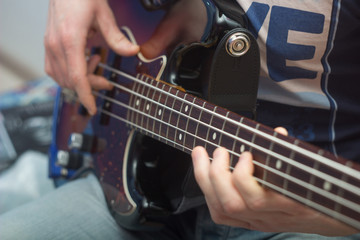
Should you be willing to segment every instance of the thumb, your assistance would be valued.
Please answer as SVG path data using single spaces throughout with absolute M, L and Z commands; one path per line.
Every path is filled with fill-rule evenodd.
M 140 49 L 138 45 L 134 44 L 127 39 L 124 34 L 120 31 L 118 27 L 113 13 L 109 6 L 110 5 L 106 5 L 98 10 L 96 19 L 101 32 L 105 40 L 111 49 L 117 53 L 123 56 L 130 56 L 134 55 L 138 53 Z

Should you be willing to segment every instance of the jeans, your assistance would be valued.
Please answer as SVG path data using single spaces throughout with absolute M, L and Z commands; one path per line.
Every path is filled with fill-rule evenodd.
M 124 239 L 128 240 L 139 239 L 143 240 L 150 239 L 197 239 L 212 240 L 229 239 L 233 240 L 238 239 L 271 239 L 275 240 L 288 239 L 360 239 L 360 234 L 349 237 L 328 238 L 310 234 L 304 234 L 282 233 L 278 234 L 272 233 L 266 233 L 237 228 L 229 227 L 215 224 L 211 219 L 206 206 L 201 207 L 185 213 L 171 217 L 168 224 L 163 230 L 156 232 L 139 232 L 129 231 L 119 227 L 109 212 L 106 203 L 103 193 L 97 178 L 92 174 L 84 178 L 76 180 L 56 189 L 37 199 L 0 215 L 0 239 L 75 239 L 79 240 L 84 239 Z

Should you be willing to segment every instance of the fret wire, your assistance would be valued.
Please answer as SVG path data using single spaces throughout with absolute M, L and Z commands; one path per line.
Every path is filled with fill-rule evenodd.
M 175 131 L 175 139 L 177 139 L 178 135 L 178 130 L 176 129 L 180 129 L 179 128 L 180 114 L 178 114 L 176 126 Z M 184 102 L 185 101 L 182 101 L 179 109 L 179 112 L 181 112 Z M 179 92 L 179 89 L 176 93 L 177 96 Z M 181 133 L 180 131 L 179 135 L 179 137 Z M 184 139 L 179 139 L 180 141 Z
M 267 149 L 260 146 L 254 146 L 254 144 L 244 139 L 238 138 L 238 137 L 225 132 L 222 133 L 226 135 L 227 135 L 247 145 L 252 146 L 262 152 L 284 161 L 289 164 L 291 164 L 301 169 L 305 170 L 309 172 L 313 172 L 313 169 L 305 165 L 288 158 L 275 152 L 270 151 Z M 321 175 L 321 178 L 326 179 L 330 182 L 337 185 L 343 185 L 343 187 L 348 189 L 352 187 L 348 183 L 344 183 L 342 182 L 338 179 L 323 173 L 319 171 L 317 171 L 318 176 Z M 134 93 L 133 93 L 128 89 L 119 84 L 113 83 L 114 85 L 115 86 L 131 93 L 136 95 L 140 97 L 144 97 L 140 94 L 136 92 Z M 200 110 L 202 113 L 206 102 L 203 102 L 203 104 Z M 163 106 L 169 110 L 172 111 L 174 110 L 167 106 Z M 205 125 L 204 123 L 198 121 L 197 119 L 193 119 L 198 123 L 198 126 L 200 122 L 202 124 Z M 359 196 L 360 194 L 360 190 L 358 187 L 356 191 Z M 159 104 L 151 99 L 149 100 L 155 102 L 155 104 Z M 195 142 L 194 140 L 194 146 L 192 147 L 195 147 Z M 163 89 L 164 87 L 166 85 L 163 85 Z M 184 115 L 185 114 L 180 113 L 180 114 Z M 165 91 L 163 90 L 163 92 L 167 92 Z M 242 121 L 239 122 L 242 123 Z M 169 96 L 168 94 L 167 97 Z M 161 124 L 160 127 L 161 129 Z
M 291 170 L 291 165 L 289 164 L 287 164 L 285 173 L 288 175 L 291 175 L 289 174 Z M 287 189 L 288 187 L 288 182 L 285 178 L 285 180 L 283 184 L 283 188 Z M 292 150 L 289 156 L 290 159 L 293 159 L 295 155 L 295 152 L 293 151 Z M 298 140 L 295 140 L 294 145 L 298 145 L 299 141 L 298 143 Z
M 176 101 L 175 98 L 172 98 L 173 100 L 171 108 L 172 110 L 170 112 L 168 121 L 168 125 L 171 126 L 171 118 L 174 111 L 173 112 L 175 102 Z M 169 128 L 167 128 L 166 133 L 166 139 L 170 138 L 168 136 L 169 132 Z M 171 88 L 169 88 L 169 93 L 171 90 Z M 171 97 L 172 97 L 172 95 L 168 95 Z M 166 143 L 168 143 L 167 140 Z
M 220 135 L 219 138 L 218 145 L 221 146 L 223 134 L 218 134 Z M 224 131 L 224 129 L 226 124 L 226 120 L 224 120 L 223 123 L 221 130 L 223 133 Z M 228 111 L 227 110 L 226 117 L 227 119 L 230 112 Z M 231 166 L 231 161 L 230 164 Z
M 147 110 L 150 114 L 151 113 L 153 105 L 153 104 L 151 101 L 149 104 L 149 109 Z M 149 118 L 147 118 L 146 124 L 146 128 L 149 129 L 150 129 L 149 126 Z M 155 92 L 153 88 L 152 91 L 153 89 L 153 93 L 150 99 L 154 99 L 154 94 Z M 152 78 L 148 78 L 150 79 L 150 84 L 152 84 L 154 80 Z M 149 96 L 150 90 L 152 88 L 149 88 L 147 96 Z
M 144 97 L 143 106 L 142 112 L 145 112 L 147 99 L 149 99 L 147 95 L 145 99 Z M 142 79 L 143 83 L 146 83 L 145 82 L 147 79 L 148 78 L 144 75 L 142 75 L 141 81 Z M 143 113 L 141 117 L 140 125 L 143 126 L 144 117 Z M 144 87 L 143 87 L 141 95 L 144 96 L 145 96 L 144 91 L 145 93 L 146 86 L 144 85 Z M 141 102 L 139 106 L 140 108 L 141 106 Z
M 295 147 L 291 144 L 290 143 L 278 138 L 275 139 L 273 136 L 255 129 L 251 127 L 244 124 L 242 124 L 242 127 L 257 134 L 261 135 L 266 138 L 272 141 L 276 141 L 280 144 L 290 149 L 293 149 L 303 154 L 323 163 L 324 164 L 338 170 L 341 169 L 342 172 L 350 172 L 349 175 L 351 175 L 360 180 L 360 176 L 357 176 L 357 171 L 341 164 L 334 161 L 329 161 L 329 159 L 323 156 L 321 156 L 306 149 L 299 147 Z M 98 66 L 114 72 L 120 75 L 128 78 L 133 80 L 134 81 L 139 81 L 138 79 L 130 75 L 120 71 L 116 69 L 102 63 L 99 63 Z M 227 120 L 231 121 L 236 124 L 240 124 L 239 123 L 231 119 Z M 206 111 L 210 113 L 212 113 L 209 109 L 203 109 Z M 111 82 L 115 85 L 117 83 Z M 220 117 L 224 117 L 222 116 L 220 115 Z M 164 93 L 167 94 L 169 93 Z M 179 99 L 182 100 L 184 99 Z
M 284 161 L 288 163 L 293 162 L 293 165 L 300 168 L 305 168 L 309 169 L 310 168 L 302 164 L 287 158 L 277 153 L 271 152 L 264 148 L 259 146 L 255 146 L 251 143 L 245 140 L 240 138 L 240 140 L 246 144 L 255 148 L 255 147 L 259 150 L 267 154 L 272 155 L 276 158 L 282 159 Z M 338 184 L 342 184 L 349 185 L 346 183 L 342 183 L 337 179 L 331 176 L 327 176 L 327 175 L 323 173 L 318 171 L 318 175 L 322 175 L 322 178 L 326 178 L 331 179 L 330 182 Z M 348 167 L 344 167 L 344 166 L 338 163 L 330 161 L 332 162 L 329 163 L 335 163 L 340 166 L 342 166 L 338 168 L 342 169 L 346 168 L 345 169 L 354 173 L 358 172 Z M 209 112 L 211 110 L 204 109 L 205 101 L 204 103 L 201 111 L 205 111 Z M 113 85 L 121 88 L 122 86 L 116 83 L 112 82 Z M 241 126 L 247 129 L 251 128 L 243 124 L 241 124 Z M 228 121 L 232 121 L 238 124 L 240 123 L 231 119 Z M 321 157 L 324 159 L 328 160 L 330 160 L 322 156 L 317 155 L 315 155 Z M 354 178 L 358 178 L 360 176 L 353 175 Z M 357 189 L 358 194 L 360 193 L 360 189 Z M 233 138 L 233 136 L 227 133 L 223 133 L 229 135 Z M 329 164 L 322 162 L 326 165 L 330 165 Z M 167 95 L 168 97 L 168 95 L 169 94 L 164 91 Z M 224 118 L 224 117 L 220 115 L 220 117 Z M 281 141 L 283 140 L 279 139 L 277 139 Z M 129 76 L 133 78 L 135 77 Z M 257 130 L 256 130 L 256 131 L 261 132 Z M 317 160 L 319 160 L 318 157 Z M 142 97 L 144 96 L 139 96 Z M 348 185 L 347 188 L 349 187 Z
M 195 104 L 195 102 L 196 98 L 193 98 L 193 101 L 191 105 L 190 104 L 190 108 L 188 117 L 186 117 L 187 121 L 186 122 L 186 134 L 185 134 L 187 137 L 188 133 L 188 128 L 189 120 L 190 120 L 193 108 L 193 107 Z M 196 138 L 194 138 L 193 143 L 193 149 L 194 147 Z M 185 141 L 185 136 L 184 139 Z
M 206 150 L 207 146 L 207 142 L 209 141 L 209 136 L 210 130 L 211 130 L 213 126 L 212 127 L 212 123 L 214 115 L 215 114 L 212 114 L 210 119 L 209 124 L 210 127 L 208 128 L 205 140 L 206 140 L 205 143 L 204 147 Z M 216 105 L 213 111 L 214 112 L 216 111 L 217 107 Z M 201 116 L 199 119 L 201 120 Z M 216 127 L 215 129 L 217 129 Z
M 261 163 L 256 161 L 254 164 L 264 169 L 268 170 L 277 175 L 282 176 L 288 180 L 292 182 L 297 184 L 302 187 L 307 186 L 306 188 L 312 192 L 315 192 L 319 194 L 332 200 L 333 200 L 336 195 L 330 192 L 318 187 L 313 184 L 307 184 L 309 183 L 303 181 L 288 174 L 284 174 L 280 171 L 276 169 L 274 169 Z M 342 198 L 341 200 L 343 204 L 342 205 L 355 209 L 359 208 L 360 205 L 346 199 Z M 280 187 L 280 189 L 284 189 L 281 192 L 285 191 L 288 192 L 287 189 Z M 310 200 L 312 202 L 308 197 L 307 195 L 305 199 L 306 199 Z M 360 212 L 360 209 L 358 209 L 357 212 Z
M 293 181 L 301 186 L 307 186 L 304 188 L 312 189 L 316 189 L 317 193 L 318 193 L 324 196 L 324 194 L 330 199 L 334 201 L 335 194 L 325 191 L 320 188 L 306 184 L 301 180 L 299 180 L 291 176 L 285 175 L 282 172 L 265 165 L 253 160 L 254 164 L 260 167 L 266 168 L 269 171 L 273 172 L 278 175 L 285 177 Z M 298 198 L 305 199 L 301 197 L 286 190 L 284 190 L 277 186 L 270 183 L 265 182 L 262 180 L 254 176 L 256 180 L 260 183 L 269 187 L 285 195 L 292 197 L 298 201 Z M 149 130 L 135 124 L 121 117 L 109 112 L 105 110 L 100 109 L 102 112 L 131 125 L 143 131 L 148 132 Z M 341 202 L 346 202 L 348 208 L 352 207 L 352 210 L 359 211 L 360 205 L 349 201 L 346 199 L 340 198 Z M 313 202 L 306 198 L 306 205 L 310 206 L 317 205 L 317 203 Z M 188 148 L 185 148 L 189 154 L 193 149 Z M 163 139 L 168 140 L 164 137 L 158 134 L 159 139 Z M 175 146 L 180 144 L 173 142 Z M 137 108 L 133 110 L 138 111 Z M 327 207 L 323 209 L 328 209 Z M 209 159 L 212 160 L 212 158 Z
M 162 124 L 165 111 L 165 108 L 162 112 L 160 125 L 159 128 L 159 134 L 161 135 Z M 165 104 L 167 101 L 168 95 L 166 96 L 165 97 Z M 163 85 L 162 87 L 162 91 L 164 89 L 165 85 Z M 159 101 L 160 103 L 160 99 L 161 99 L 160 97 Z M 166 104 L 165 106 L 167 107 Z M 160 94 L 162 94 L 161 92 Z
M 339 198 L 339 195 L 342 199 L 344 195 L 344 189 L 340 188 L 338 188 L 338 191 L 336 195 L 336 198 Z M 334 206 L 334 211 L 339 211 L 339 213 L 342 207 L 341 203 L 340 205 L 338 201 L 334 201 L 336 202 L 335 208 Z M 341 178 L 342 181 L 346 181 L 348 180 L 348 176 L 343 174 Z
M 186 134 L 188 130 L 188 125 L 189 117 L 187 117 L 186 120 L 185 128 L 184 130 L 184 134 L 182 142 L 182 146 L 185 146 L 186 142 L 186 138 L 187 134 Z M 184 107 L 184 103 L 183 101 L 180 109 L 180 112 Z M 187 95 L 187 93 L 185 93 L 183 98 L 186 99 Z M 185 108 L 187 106 L 186 104 Z M 189 109 L 188 110 L 189 112 Z M 183 148 L 184 150 L 184 147 Z
M 254 143 L 257 135 L 255 134 L 253 134 L 251 141 L 251 143 Z M 255 129 L 258 130 L 260 125 L 261 124 L 257 123 Z M 249 151 L 252 152 L 253 150 L 252 151 L 253 146 L 250 146 Z
M 140 108 L 141 104 L 141 100 L 140 102 L 141 97 L 140 98 L 136 98 L 136 103 L 135 103 L 138 108 Z M 139 91 L 145 87 L 143 84 L 139 84 L 138 91 L 139 92 L 141 92 Z M 139 121 L 139 113 L 136 114 L 135 122 L 138 123 Z M 143 76 L 142 74 L 140 77 L 140 80 L 142 80 Z M 141 96 L 143 96 L 143 95 L 144 94 L 140 93 Z M 142 86 L 143 88 L 141 88 Z
M 252 146 L 262 152 L 282 160 L 299 168 L 305 170 L 305 169 L 309 172 L 313 172 L 313 169 L 307 166 L 295 161 L 275 152 L 270 151 L 267 149 L 260 146 L 255 145 L 252 143 L 244 139 L 242 139 L 238 137 L 225 132 L 222 133 L 231 137 L 235 140 L 242 142 L 247 145 Z M 324 179 L 328 179 L 328 181 L 336 185 L 342 185 L 344 188 L 349 189 L 353 188 L 354 186 L 349 185 L 348 183 L 344 183 L 340 181 L 340 180 L 329 175 L 323 173 L 319 171 L 317 171 L 317 173 L 319 177 Z M 119 88 L 129 92 L 131 93 L 131 89 L 126 88 L 121 85 L 112 82 L 113 85 Z M 204 100 L 202 106 L 200 109 L 201 113 L 203 113 L 204 107 L 206 103 Z M 200 123 L 206 126 L 204 123 L 196 119 L 194 119 L 197 123 L 197 129 Z M 360 188 L 356 188 L 355 192 L 356 191 L 359 196 L 360 194 Z M 138 93 L 132 93 L 133 94 L 137 95 L 141 98 L 145 97 Z M 170 112 L 174 110 L 165 105 L 164 107 L 170 110 Z M 166 98 L 170 97 L 167 93 Z M 157 103 L 151 99 L 148 100 Z M 354 189 L 350 190 L 354 192 Z M 165 86 L 167 85 L 163 85 L 163 87 Z M 185 114 L 179 113 L 183 115 Z M 195 142 L 194 140 L 194 144 L 195 146 Z M 197 134 L 197 130 L 196 131 Z
M 155 104 L 156 106 L 155 112 L 155 116 L 158 115 L 159 108 L 159 104 Z M 152 127 L 152 132 L 155 133 L 155 125 L 156 121 L 154 119 L 153 129 Z M 154 81 L 156 82 L 156 86 L 154 87 L 158 88 L 159 81 Z M 156 91 L 155 89 L 154 91 L 153 98 L 151 99 L 155 99 L 154 98 Z M 159 100 L 158 98 L 159 102 L 161 97 L 161 92 L 159 95 Z
M 118 102 L 118 104 L 124 107 L 125 108 L 127 108 L 130 107 L 125 104 L 112 99 L 110 99 L 104 95 L 95 92 L 93 93 L 115 103 Z M 340 186 L 338 187 L 342 187 L 351 192 L 355 192 L 354 191 L 358 187 L 343 183 L 338 185 Z M 193 135 L 195 139 L 196 138 L 200 138 L 196 135 L 198 134 L 190 134 L 189 132 L 189 135 Z M 310 168 L 313 172 L 312 172 L 313 174 L 311 175 L 314 175 L 314 172 L 318 170 Z M 235 155 L 240 156 L 238 153 L 234 152 L 230 153 Z M 140 112 L 140 114 L 144 114 L 145 113 L 141 113 L 138 109 L 132 109 L 135 111 Z M 350 185 L 350 189 L 345 187 L 343 187 L 347 185 Z M 212 144 L 216 146 L 217 145 L 210 142 L 210 144 Z M 168 123 L 165 123 L 165 125 L 169 125 Z M 151 117 L 153 118 L 153 116 L 148 116 Z M 173 126 L 170 125 L 172 128 Z M 133 124 L 134 123 L 130 124 L 133 125 Z M 256 162 L 255 160 L 254 163 Z M 217 147 L 219 147 L 218 145 Z M 358 193 L 357 195 L 359 195 Z
M 180 115 L 179 112 L 181 112 L 181 107 L 179 111 L 172 111 L 171 114 L 172 117 L 174 113 L 177 113 L 177 117 L 174 117 L 178 120 L 177 121 L 174 134 L 174 142 L 176 142 L 177 136 L 177 132 L 179 119 Z M 176 100 L 174 99 L 171 109 L 172 108 L 173 110 L 176 103 Z M 177 90 L 175 94 L 175 96 L 178 96 L 179 90 Z M 171 119 L 170 117 L 170 121 L 171 123 Z
M 313 185 L 314 185 L 315 180 L 316 180 L 314 175 L 312 175 L 314 174 L 310 172 L 310 180 L 308 184 Z M 306 197 L 310 202 L 313 194 L 313 193 L 309 191 L 308 192 Z M 319 165 L 319 163 L 318 162 L 314 162 L 314 165 L 312 169 L 315 170 L 317 170 Z
M 199 135 L 198 134 L 198 129 L 200 122 L 201 121 L 196 121 L 197 123 L 195 131 L 195 136 Z M 206 103 L 207 102 L 203 102 L 202 109 L 201 108 L 200 111 L 199 118 L 200 120 L 203 112 L 202 110 L 204 107 Z M 197 147 L 194 145 L 196 145 L 196 141 L 194 139 L 194 143 L 193 148 Z
M 135 106 L 136 96 L 137 95 L 131 94 L 129 101 L 129 106 L 133 107 Z M 132 110 L 130 113 L 130 109 L 129 107 L 128 111 L 127 115 L 126 115 L 129 120 L 133 121 L 133 117 L 134 113 Z M 135 81 L 132 87 L 132 90 L 134 93 L 137 86 L 138 83 L 136 82 Z M 138 73 L 136 77 L 140 76 L 139 75 Z
M 270 155 L 268 155 L 266 156 L 265 165 L 268 166 L 269 166 L 270 162 L 270 157 L 271 159 Z M 269 150 L 272 151 L 273 151 L 274 143 L 276 142 L 271 141 L 270 143 Z M 263 178 L 264 181 L 266 181 L 267 175 L 267 171 L 264 171 Z M 274 134 L 276 137 L 278 133 L 276 132 L 274 132 Z
M 140 88 L 141 85 L 140 82 L 137 82 L 135 83 L 136 87 L 136 92 L 138 92 Z M 137 117 L 136 113 L 133 113 L 132 116 L 132 122 L 134 122 Z M 137 98 L 136 96 L 134 99 L 134 108 L 136 108 Z M 140 74 L 138 74 L 138 77 L 140 77 Z
M 337 212 L 335 212 L 331 209 L 324 207 L 321 205 L 314 202 L 310 202 L 306 199 L 302 197 L 292 193 L 292 192 L 287 191 L 283 193 L 283 194 L 294 199 L 311 207 L 330 216 L 332 216 L 337 219 L 347 223 L 348 224 L 355 227 L 355 228 L 359 228 L 360 226 L 360 222 L 354 219 L 348 217 L 344 215 Z M 277 186 L 268 182 L 266 182 L 260 179 L 255 177 L 255 178 L 259 183 L 279 192 L 282 192 L 280 187 Z
M 234 159 L 232 158 L 237 155 L 231 154 L 230 165 L 231 166 L 233 166 Z M 239 133 L 241 128 L 240 125 L 237 125 L 237 129 L 235 135 L 236 136 L 238 136 Z M 236 152 L 235 149 L 236 145 L 236 141 L 233 141 L 233 143 L 232 152 Z M 244 118 L 243 117 L 240 119 L 240 123 L 242 123 Z M 243 152 L 239 151 L 240 154 Z

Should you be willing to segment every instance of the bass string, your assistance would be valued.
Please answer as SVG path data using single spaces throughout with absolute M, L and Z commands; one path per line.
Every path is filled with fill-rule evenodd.
M 302 197 L 287 190 L 279 187 L 256 177 L 254 177 L 258 182 L 268 187 L 300 202 L 315 209 L 328 215 L 348 223 L 353 226 L 358 227 L 359 223 L 358 221 L 342 214 L 332 209 L 322 206 L 315 202 L 310 199 Z M 108 111 L 103 109 L 99 109 L 100 112 L 123 122 L 129 125 L 131 125 L 136 129 L 145 134 L 148 134 L 154 137 L 157 137 L 158 140 L 166 140 L 173 143 L 174 145 L 185 149 L 189 154 L 192 150 L 174 141 L 168 139 L 158 134 L 152 132 L 145 128 L 130 121 Z M 358 212 L 360 206 L 341 197 L 331 194 L 330 193 L 330 197 L 326 195 L 322 196 L 332 201 Z M 314 187 L 304 184 L 303 187 L 313 191 L 316 190 L 321 195 L 323 191 L 320 189 L 315 189 L 318 187 Z M 252 161 L 256 164 L 260 164 L 254 160 Z M 209 157 L 210 161 L 214 160 L 210 157 Z M 281 174 L 287 177 L 287 174 Z M 292 178 L 289 178 L 289 181 L 292 181 Z
M 271 167 L 265 165 L 253 159 L 254 164 L 261 168 L 265 169 L 290 181 L 311 191 L 316 192 L 327 198 L 331 200 L 336 199 L 335 201 L 340 204 L 348 206 L 354 209 L 359 209 L 360 205 L 354 203 L 348 200 L 338 196 L 330 192 L 324 190 L 318 187 L 310 185 L 307 183 L 295 178 L 288 174 L 282 172 Z M 128 120 L 115 114 L 103 109 L 99 108 L 99 111 L 109 116 L 117 119 L 126 123 L 127 124 L 132 126 L 139 130 L 143 133 L 151 135 L 156 138 L 160 140 L 166 141 L 170 143 L 188 153 L 189 153 L 193 150 L 175 141 L 169 139 L 165 137 L 160 134 L 155 133 L 142 126 Z M 151 118 L 155 121 L 157 121 L 166 126 L 178 130 L 180 129 L 170 124 L 155 117 L 145 113 L 139 110 L 117 100 L 108 97 L 100 93 L 94 92 L 95 96 L 102 98 L 126 109 L 135 112 L 144 116 L 147 118 Z M 185 133 L 193 137 L 201 140 L 216 147 L 220 147 L 221 146 L 214 143 L 190 133 Z M 229 150 L 228 150 L 230 154 L 232 154 L 237 157 L 241 156 L 239 153 Z M 259 182 L 263 182 L 263 180 L 259 178 Z M 340 185 L 337 187 L 341 188 L 344 186 Z M 355 189 L 349 189 L 353 191 Z M 233 168 L 230 166 L 231 170 Z M 212 160 L 212 158 L 209 159 Z M 309 199 L 306 200 L 309 201 Z
M 113 73 L 140 84 L 148 87 L 154 90 L 178 100 L 194 106 L 202 111 L 206 112 L 231 123 L 237 125 L 242 128 L 247 130 L 252 133 L 267 139 L 289 149 L 293 151 L 309 157 L 327 166 L 340 171 L 359 180 L 360 180 L 359 172 L 355 170 L 350 167 L 331 160 L 330 159 L 293 144 L 287 142 L 283 140 L 278 138 L 274 135 L 268 134 L 257 129 L 242 123 L 226 117 L 208 109 L 204 108 L 203 106 L 199 106 L 185 99 L 181 98 L 166 91 L 157 87 L 160 82 L 150 77 L 151 81 L 156 81 L 156 86 L 141 80 L 137 78 L 119 70 L 113 68 L 103 63 L 99 63 L 99 67 L 101 67 Z M 131 90 L 122 88 L 121 85 L 114 82 L 111 82 L 113 85 L 126 91 L 132 91 L 131 93 L 148 101 L 154 102 L 153 100 L 145 97 L 138 93 Z M 273 153 L 267 149 L 263 148 L 259 151 L 261 151 L 287 162 L 288 158 L 282 155 Z M 240 141 L 244 141 L 245 140 L 233 135 L 228 137 L 233 137 Z M 248 141 L 248 145 L 258 148 L 260 146 L 254 145 Z M 332 181 L 337 181 L 337 179 L 333 177 Z M 172 111 L 174 110 L 166 106 L 165 107 Z M 188 116 L 180 112 L 181 115 L 188 117 Z M 307 167 L 305 164 L 300 167 Z M 359 190 L 359 196 L 360 194 L 360 188 Z M 317 172 L 320 174 L 322 172 Z M 158 104 L 157 102 L 154 103 Z
M 294 167 L 296 167 L 302 170 L 318 177 L 334 185 L 336 185 L 342 188 L 357 194 L 360 195 L 360 189 L 355 186 L 324 173 L 319 171 L 316 169 L 307 166 L 299 162 L 297 162 L 280 154 L 274 152 L 245 140 L 239 137 L 230 134 L 214 127 L 210 126 L 213 129 L 222 132 L 222 134 L 227 135 L 233 139 L 242 142 L 251 146 L 266 154 L 271 155 L 277 159 L 281 159 L 289 164 Z M 140 98 L 148 101 L 156 105 L 159 105 L 159 103 L 150 98 L 148 98 L 132 90 L 127 88 L 122 85 L 112 82 L 111 82 L 115 87 L 127 92 Z M 199 120 L 187 115 L 180 112 L 175 111 L 169 107 L 165 105 L 160 106 L 166 108 L 170 111 L 175 112 L 187 118 L 191 118 L 191 119 L 199 124 L 202 124 L 208 127 L 210 127 Z M 128 109 L 127 104 L 121 103 L 115 99 L 102 95 L 102 97 L 108 101 L 112 102 L 115 104 L 119 104 Z M 141 114 L 145 114 L 144 113 L 132 107 L 132 110 Z M 149 117 L 152 118 L 156 121 L 158 121 L 158 119 L 152 116 Z M 206 142 L 215 146 L 217 146 L 210 142 L 205 139 Z M 234 150 L 230 152 L 234 154 Z M 192 135 L 196 138 L 198 136 Z M 155 80 L 150 79 L 154 82 Z M 153 89 L 157 90 L 156 88 Z M 238 154 L 235 155 L 238 156 Z

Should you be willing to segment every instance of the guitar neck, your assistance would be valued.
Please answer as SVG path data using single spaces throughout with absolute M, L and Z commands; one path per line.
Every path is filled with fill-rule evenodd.
M 272 129 L 220 107 L 212 104 L 169 85 L 145 76 L 133 79 L 132 89 L 126 89 L 130 94 L 127 113 L 125 121 L 132 127 L 144 134 L 185 152 L 190 153 L 195 146 L 203 146 L 208 152 L 210 157 L 216 148 L 222 146 L 229 150 L 230 158 L 230 168 L 234 167 L 241 153 L 249 150 L 254 156 L 255 171 L 254 176 L 260 184 L 343 222 L 360 229 L 360 183 L 359 166 L 352 162 L 336 156 L 326 151 L 291 137 L 280 135 Z M 124 86 L 114 85 L 120 88 Z

